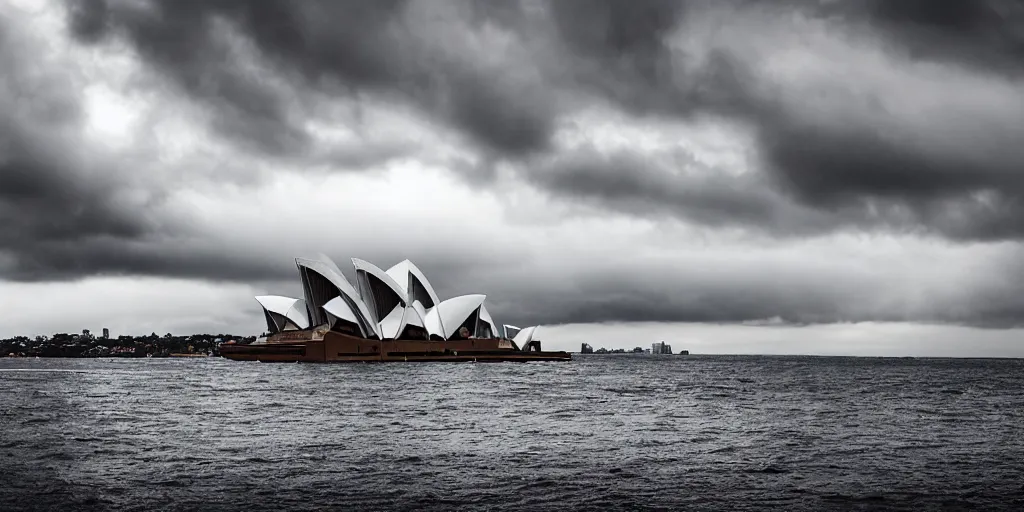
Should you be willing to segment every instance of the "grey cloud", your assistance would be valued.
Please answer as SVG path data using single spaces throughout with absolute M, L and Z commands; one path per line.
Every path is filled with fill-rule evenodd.
M 541 187 L 562 196 L 613 206 L 620 210 L 641 215 L 671 215 L 713 226 L 741 226 L 769 224 L 781 229 L 793 227 L 796 219 L 788 218 L 800 214 L 793 207 L 771 192 L 761 176 L 752 174 L 733 176 L 718 173 L 697 161 L 691 155 L 681 152 L 675 155 L 647 155 L 633 152 L 621 151 L 608 155 L 602 154 L 594 147 L 559 156 L 547 163 L 529 167 L 528 179 Z
M 898 90 L 865 90 L 859 84 L 835 82 L 817 98 L 787 98 L 767 87 L 748 46 L 709 40 L 701 64 L 691 63 L 699 54 L 675 52 L 670 42 L 677 31 L 708 25 L 723 38 L 744 40 L 747 31 L 776 32 L 792 40 L 764 38 L 754 45 L 791 45 L 803 28 L 792 23 L 793 9 L 849 35 L 847 44 L 870 43 L 875 33 L 884 33 L 921 59 L 940 58 L 961 66 L 961 76 L 977 76 L 979 62 L 989 71 L 1012 71 L 1006 65 L 1017 65 L 1024 24 L 1019 2 L 982 1 L 951 4 L 940 2 L 811 3 L 798 1 L 771 7 L 736 1 L 718 11 L 705 4 L 681 2 L 620 2 L 550 3 L 558 37 L 569 51 L 562 64 L 569 69 L 576 88 L 598 94 L 635 115 L 669 117 L 710 114 L 744 122 L 755 130 L 761 160 L 749 176 L 705 173 L 699 178 L 683 172 L 688 163 L 629 153 L 609 157 L 578 151 L 546 158 L 551 164 L 528 158 L 524 166 L 535 185 L 554 193 L 605 205 L 631 213 L 666 214 L 713 226 L 745 226 L 774 234 L 805 235 L 848 229 L 914 232 L 965 240 L 1018 239 L 1024 235 L 1024 189 L 1019 170 L 1024 163 L 1024 151 L 1014 141 L 1024 137 L 1024 98 L 1005 97 L 1001 111 L 981 108 L 951 116 L 953 105 L 931 116 L 935 121 L 909 120 L 880 106 L 886 95 L 909 93 Z M 894 73 L 906 64 L 905 53 L 892 52 L 887 69 L 864 71 Z M 822 100 L 843 107 L 830 116 L 813 111 Z M 747 14 L 748 24 L 732 26 L 732 8 Z M 988 77 L 1011 88 L 1014 78 Z M 857 101 L 864 102 L 857 116 L 848 115 Z M 826 51 L 804 43 L 806 52 Z M 938 53 L 921 53 L 917 46 L 932 48 Z
M 66 131 L 80 121 L 78 101 L 71 89 L 54 86 L 53 82 L 60 83 L 60 77 L 30 71 L 32 60 L 23 58 L 26 42 L 18 37 L 18 31 L 0 20 L 0 64 L 6 72 L 0 76 L 0 221 L 0 252 L 9 253 L 7 266 L 17 273 L 21 265 L 30 263 L 40 254 L 34 254 L 35 247 L 55 241 L 78 242 L 97 238 L 132 239 L 148 231 L 146 217 L 108 203 L 106 196 L 116 189 L 117 183 L 101 173 L 89 172 L 72 147 L 65 147 Z
M 759 120 L 761 150 L 772 173 L 773 187 L 792 201 L 826 214 L 842 209 L 856 209 L 865 215 L 872 210 L 881 227 L 888 225 L 920 226 L 923 230 L 953 239 L 972 240 L 1020 239 L 1024 234 L 1021 199 L 1024 192 L 1024 177 L 1019 171 L 1024 155 L 1019 146 L 990 143 L 994 140 L 1014 138 L 995 122 L 973 135 L 988 141 L 975 144 L 975 154 L 947 150 L 941 137 L 917 144 L 904 140 L 911 130 L 929 130 L 923 125 L 904 127 L 904 133 L 885 134 L 886 115 L 877 116 L 879 126 L 851 124 L 842 127 L 844 119 L 826 124 L 800 121 L 780 112 L 773 117 Z M 979 155 L 976 149 L 983 145 L 995 145 L 990 152 Z M 963 141 L 956 141 L 956 146 L 964 147 Z M 1017 134 L 1024 135 L 1024 130 L 1016 129 Z
M 842 322 L 901 321 L 964 324 L 990 328 L 1007 328 L 1024 326 L 1024 309 L 1009 298 L 1024 292 L 1018 283 L 995 283 L 1006 267 L 979 270 L 976 280 L 960 285 L 929 281 L 925 276 L 909 276 L 897 269 L 863 269 L 850 260 L 820 267 L 768 258 L 757 263 L 682 256 L 675 260 L 631 258 L 619 263 L 597 262 L 564 269 L 557 279 L 538 279 L 529 284 L 484 282 L 483 286 L 501 290 L 492 308 L 495 315 L 510 323 L 593 323 L 627 321 L 729 323 L 778 318 L 777 322 L 793 325 Z
M 647 84 L 654 85 L 663 81 L 672 64 L 672 55 L 665 41 L 676 26 L 686 4 L 678 1 L 644 0 L 629 2 L 610 0 L 591 1 L 583 0 L 556 1 L 549 4 L 560 37 L 573 52 L 584 59 L 595 59 L 602 73 L 629 77 Z
M 554 29 L 551 47 L 564 49 L 556 69 L 549 71 L 549 80 L 582 92 L 592 94 L 636 115 L 658 117 L 685 117 L 705 113 L 729 114 L 747 109 L 740 80 L 743 70 L 735 68 L 736 62 L 714 48 L 705 55 L 684 55 L 677 52 L 671 43 L 675 33 L 688 18 L 701 19 L 708 3 L 686 1 L 642 0 L 630 2 L 615 0 L 586 1 L 570 0 L 549 3 Z
M 4 279 L 32 281 L 70 279 L 99 274 L 140 274 L 239 279 L 269 274 L 265 264 L 236 261 L 228 250 L 204 251 L 187 243 L 189 230 L 175 219 L 160 219 L 161 195 L 160 185 L 129 177 L 132 173 L 125 164 L 80 144 L 83 118 L 74 74 L 40 65 L 27 50 L 33 45 L 19 30 L 0 21 L 0 65 L 6 72 L 0 76 L 0 274 Z
M 863 116 L 812 120 L 811 107 L 767 89 L 746 47 L 712 39 L 695 52 L 681 53 L 670 43 L 678 31 L 709 24 L 726 39 L 744 40 L 746 31 L 777 32 L 779 37 L 801 28 L 788 26 L 793 9 L 831 24 L 850 23 L 851 45 L 884 31 L 908 47 L 942 36 L 943 45 L 968 51 L 982 47 L 1007 57 L 1015 54 L 1022 25 L 1016 3 L 993 0 L 958 3 L 928 2 L 815 3 L 794 1 L 768 7 L 741 1 L 715 6 L 697 2 L 603 0 L 591 2 L 511 3 L 496 8 L 449 1 L 435 10 L 405 2 L 247 2 L 235 0 L 202 3 L 152 0 L 141 10 L 96 0 L 71 5 L 71 26 L 84 42 L 121 34 L 144 56 L 189 92 L 225 111 L 218 121 L 225 132 L 273 152 L 306 151 L 308 139 L 287 96 L 313 90 L 343 94 L 358 90 L 409 101 L 443 123 L 453 124 L 488 151 L 528 166 L 540 158 L 572 160 L 575 156 L 552 154 L 551 137 L 562 113 L 593 94 L 640 116 L 683 117 L 698 113 L 722 116 L 752 125 L 758 135 L 763 177 L 741 181 L 713 178 L 703 186 L 695 180 L 629 173 L 636 165 L 569 165 L 571 172 L 535 172 L 535 183 L 553 192 L 598 199 L 596 188 L 613 188 L 625 181 L 633 185 L 607 196 L 615 205 L 660 204 L 688 219 L 713 225 L 744 225 L 781 233 L 809 233 L 846 228 L 917 229 L 960 239 L 1020 238 L 1021 183 L 1016 170 L 1024 161 L 1020 149 L 992 142 L 1013 139 L 998 122 L 968 117 L 988 154 L 943 151 L 941 136 L 926 143 L 906 143 L 907 135 L 886 128 L 897 116 L 865 104 Z M 511 32 L 526 52 L 497 68 L 482 63 L 473 53 L 454 49 L 463 44 L 455 35 L 490 23 Z M 226 19 L 258 49 L 257 64 L 281 76 L 291 89 L 282 92 L 248 79 L 231 58 L 218 31 Z M 517 79 L 517 65 L 538 71 L 540 83 Z M 939 127 L 918 123 L 902 130 L 932 133 Z M 849 101 L 846 92 L 837 89 L 835 103 Z M 792 43 L 769 38 L 757 44 Z M 999 27 L 995 36 L 979 28 Z M 866 91 L 868 97 L 889 91 Z M 943 209 L 957 206 L 955 216 Z
M 152 2 L 144 8 L 138 5 L 110 4 L 104 0 L 90 0 L 86 2 L 69 2 L 68 9 L 71 30 L 83 41 L 93 43 L 101 41 L 112 32 L 120 34 L 132 41 L 137 51 L 176 82 L 185 92 L 217 109 L 218 115 L 213 116 L 213 125 L 221 134 L 244 143 L 246 149 L 263 151 L 269 154 L 297 154 L 309 148 L 309 137 L 301 127 L 296 113 L 289 108 L 288 91 L 278 91 L 244 68 L 245 63 L 234 53 L 218 20 L 206 14 L 206 8 L 216 5 L 197 2 Z
M 895 88 L 868 90 L 865 85 L 835 81 L 828 89 L 812 91 L 817 97 L 798 97 L 793 92 L 773 90 L 750 50 L 757 45 L 793 45 L 804 28 L 791 22 L 789 11 L 747 6 L 747 25 L 691 7 L 692 24 L 737 23 L 720 28 L 722 41 L 710 41 L 706 64 L 695 77 L 653 79 L 636 70 L 619 75 L 631 80 L 629 94 L 611 93 L 606 95 L 628 110 L 644 114 L 655 104 L 660 115 L 685 115 L 696 110 L 743 122 L 755 130 L 760 158 L 757 175 L 738 178 L 726 175 L 695 178 L 683 171 L 688 164 L 633 154 L 611 158 L 560 155 L 555 166 L 527 164 L 536 184 L 553 192 L 593 200 L 605 199 L 608 205 L 625 211 L 674 212 L 680 217 L 709 225 L 747 226 L 775 234 L 811 234 L 846 229 L 909 231 L 968 240 L 1020 239 L 1024 234 L 1024 188 L 1020 173 L 1024 152 L 1014 141 L 1024 137 L 1024 96 L 992 97 L 989 102 L 1003 101 L 1001 110 L 959 102 L 955 105 L 933 104 L 942 110 L 914 119 L 882 107 L 887 95 L 912 94 Z M 897 8 L 842 6 L 879 25 L 873 28 L 849 21 L 852 34 L 846 44 L 869 43 L 875 30 L 894 30 L 881 18 L 924 23 L 961 18 L 906 3 Z M 651 62 L 685 67 L 688 55 L 667 54 L 663 41 L 653 36 L 640 42 Z M 1011 14 L 1001 17 L 998 25 L 1008 40 L 1024 28 L 1024 21 Z M 868 69 L 865 73 L 898 73 L 905 58 L 893 53 L 885 69 Z M 631 45 L 608 45 L 604 54 L 612 62 Z M 749 30 L 777 34 L 739 45 Z M 1012 78 L 977 75 L 1009 90 Z M 788 5 L 813 18 L 818 12 L 797 1 Z M 808 42 L 797 42 L 808 53 L 827 51 Z M 986 35 L 974 32 L 972 26 L 963 29 L 980 44 Z M 959 76 L 971 76 L 977 72 L 965 63 Z M 827 16 L 819 21 L 826 26 L 840 22 Z M 1013 51 L 1011 40 L 1001 52 L 1009 56 Z M 824 103 L 833 113 L 816 111 Z M 606 65 L 610 75 L 615 73 L 615 64 Z M 907 35 L 906 45 L 919 40 Z M 964 90 L 960 94 L 985 94 Z
M 347 95 L 364 92 L 405 99 L 430 114 L 461 128 L 470 138 L 499 153 L 515 153 L 543 148 L 552 127 L 543 99 L 524 97 L 491 72 L 423 44 L 416 31 L 427 25 L 407 18 L 408 4 L 403 1 L 316 1 L 304 2 L 223 0 L 215 2 L 190 2 L 154 0 L 141 9 L 95 0 L 85 3 L 71 2 L 70 24 L 82 41 L 91 42 L 122 34 L 149 61 L 177 83 L 186 93 L 201 98 L 227 115 L 221 127 L 226 134 L 250 141 L 272 153 L 297 153 L 307 149 L 308 138 L 299 121 L 301 112 L 291 107 L 288 95 L 314 90 Z M 223 28 L 216 22 L 225 22 L 237 29 L 258 51 L 258 63 L 269 66 L 263 72 L 276 71 L 298 90 L 276 91 L 238 69 L 220 36 Z M 446 30 L 466 30 L 457 18 L 431 35 L 443 39 Z
M 643 155 L 628 156 L 631 161 L 581 163 L 573 155 L 562 155 L 569 163 L 556 169 L 531 169 L 536 182 L 553 191 L 575 197 L 606 198 L 611 206 L 627 210 L 674 211 L 682 218 L 711 225 L 747 225 L 776 234 L 813 233 L 845 228 L 912 231 L 968 240 L 1018 239 L 1024 236 L 1024 189 L 1020 171 L 1024 153 L 1014 141 L 1024 137 L 1024 96 L 1003 98 L 1003 110 L 964 111 L 959 118 L 940 111 L 933 122 L 904 119 L 871 103 L 887 94 L 907 94 L 897 90 L 862 90 L 858 84 L 835 83 L 818 94 L 834 96 L 833 105 L 865 100 L 857 116 L 845 115 L 842 108 L 833 117 L 812 111 L 822 98 L 783 98 L 762 84 L 770 78 L 757 74 L 757 63 L 748 46 L 711 41 L 705 65 L 690 76 L 679 76 L 678 68 L 686 68 L 689 55 L 669 53 L 665 41 L 674 24 L 652 26 L 634 41 L 615 42 L 615 23 L 600 18 L 600 7 L 578 16 L 566 15 L 564 35 L 573 43 L 586 42 L 584 55 L 603 55 L 602 71 L 628 82 L 624 94 L 620 80 L 604 94 L 630 111 L 673 115 L 706 112 L 745 122 L 756 130 L 762 176 L 736 179 L 726 176 L 706 178 L 706 183 L 671 168 L 673 164 L 641 162 Z M 920 43 L 945 52 L 940 55 L 924 54 L 920 58 L 942 57 L 962 66 L 962 77 L 978 72 L 970 60 L 993 65 L 985 69 L 1008 71 L 1007 65 L 1017 65 L 1024 20 L 1020 3 L 991 1 L 957 3 L 913 2 L 839 3 L 842 9 L 853 12 L 846 20 L 853 35 L 849 44 L 871 41 L 872 34 L 880 30 L 912 50 Z M 722 38 L 743 40 L 747 30 L 800 33 L 789 11 L 736 2 L 729 8 L 739 8 L 755 20 L 747 26 L 721 27 Z M 689 16 L 693 24 L 733 23 L 731 15 L 714 17 L 698 6 L 671 3 L 672 15 L 656 17 L 677 23 Z M 793 2 L 787 6 L 812 17 L 820 13 L 807 3 Z M 903 55 L 894 52 L 889 69 L 864 71 L 896 73 Z M 767 38 L 751 44 L 786 45 L 793 41 Z M 647 64 L 623 73 L 619 62 Z M 630 52 L 639 47 L 646 60 L 633 60 Z M 1012 88 L 1013 78 L 989 78 Z M 1001 67 L 981 54 L 998 55 Z M 614 18 L 627 24 L 634 16 L 620 15 Z M 841 23 L 826 16 L 821 23 Z M 662 3 L 644 4 L 656 11 Z M 810 52 L 826 50 L 804 46 Z
M 820 115 L 814 109 L 848 101 L 861 83 L 829 83 L 819 97 L 803 102 L 764 84 L 752 46 L 771 49 L 773 40 L 801 27 L 786 25 L 792 8 L 852 34 L 844 43 L 855 46 L 882 32 L 899 45 L 877 73 L 894 74 L 908 48 L 968 76 L 985 72 L 1009 84 L 1021 25 L 1011 15 L 958 25 L 960 17 L 929 17 L 928 11 L 898 12 L 882 5 L 849 3 L 839 18 L 798 0 L 764 8 L 737 1 L 727 8 L 749 12 L 750 26 L 721 27 L 723 36 L 741 41 L 730 45 L 711 38 L 706 47 L 680 52 L 679 30 L 729 19 L 707 14 L 716 8 L 705 2 L 564 2 L 487 5 L 476 2 L 438 3 L 435 18 L 423 2 L 150 1 L 132 3 L 90 0 L 68 3 L 70 28 L 83 45 L 123 40 L 176 89 L 212 109 L 214 128 L 246 149 L 306 163 L 309 154 L 358 167 L 414 154 L 408 146 L 318 149 L 304 126 L 305 115 L 319 116 L 319 97 L 396 101 L 464 134 L 484 161 L 475 172 L 487 173 L 493 165 L 513 164 L 533 184 L 556 195 L 655 218 L 672 216 L 710 227 L 759 228 L 770 235 L 811 236 L 842 229 L 920 231 L 962 240 L 1019 239 L 1024 233 L 1024 186 L 1019 177 L 1023 157 L 1014 137 L 1012 97 L 999 124 L 972 110 L 960 116 L 964 125 L 976 126 L 979 151 L 957 152 L 965 130 L 953 131 L 865 104 Z M 289 247 L 274 255 L 221 244 L 216 235 L 159 217 L 159 207 L 108 200 L 133 186 L 88 169 L 110 164 L 115 179 L 121 171 L 100 157 L 60 157 L 75 142 L 51 135 L 59 124 L 75 125 L 77 97 L 70 93 L 51 94 L 39 87 L 31 115 L 0 114 L 5 145 L 0 163 L 0 211 L 7 222 L 0 230 L 0 268 L 8 279 L 48 279 L 124 273 L 257 281 L 294 280 L 290 257 L 306 248 Z M 463 249 L 455 242 L 449 251 L 419 249 L 418 262 L 447 296 L 478 290 L 494 297 L 496 317 L 512 323 L 631 320 L 739 321 L 777 316 L 791 322 L 918 319 L 1007 325 L 1024 316 L 1008 300 L 1017 290 L 994 287 L 974 290 L 978 305 L 948 300 L 929 310 L 872 305 L 888 286 L 884 274 L 869 285 L 851 279 L 833 283 L 834 273 L 771 279 L 772 267 L 734 278 L 698 279 L 708 269 L 692 267 L 683 275 L 664 262 L 581 267 L 574 273 L 531 273 L 542 265 L 513 250 Z M 638 118 L 688 118 L 695 114 L 719 116 L 752 127 L 760 160 L 746 175 L 722 174 L 683 151 L 668 155 L 646 154 L 638 150 L 603 153 L 600 147 L 561 151 L 552 139 L 565 114 L 595 104 L 610 105 Z M 459 39 L 468 31 L 506 30 L 508 46 L 486 48 L 485 37 Z M 386 265 L 396 251 L 379 247 L 349 253 Z M 743 46 L 747 32 L 772 32 L 763 41 Z M 985 48 L 995 56 L 980 67 L 968 62 Z M 23 61 L 0 80 L 24 79 Z M 997 22 L 995 35 L 977 28 Z M 496 274 L 493 267 L 526 268 Z M 7 90 L 0 99 L 25 99 Z M 869 90 L 874 99 L 894 91 Z M 922 134 L 909 144 L 906 133 Z
M 976 0 L 942 1 L 914 0 L 897 1 L 874 0 L 867 3 L 867 17 L 887 35 L 904 45 L 913 54 L 921 57 L 955 61 L 963 65 L 1020 76 L 1024 67 L 1024 3 L 1017 0 Z
M 195 278 L 216 281 L 254 281 L 264 279 L 283 279 L 288 277 L 288 261 L 274 262 L 235 253 L 233 249 L 207 245 L 197 246 L 170 238 L 153 236 L 127 240 L 123 237 L 91 236 L 80 240 L 65 239 L 34 242 L 28 246 L 13 249 L 17 254 L 14 265 L 5 272 L 6 279 L 17 281 L 57 280 L 76 279 L 85 276 L 154 275 L 178 278 Z
M 131 238 L 139 235 L 147 229 L 143 220 L 127 211 L 121 211 L 106 203 L 103 188 L 86 183 L 75 182 L 76 177 L 62 174 L 61 170 L 46 166 L 37 160 L 13 159 L 0 166 L 0 211 L 7 220 L 0 229 L 0 239 L 6 247 L 14 247 L 23 242 L 31 243 L 52 240 L 78 240 L 95 236 L 106 236 L 120 238 Z
M 938 183 L 930 196 L 928 190 L 897 190 L 898 180 L 880 170 L 874 182 L 869 173 L 859 174 L 854 166 L 846 176 L 838 170 L 825 171 L 811 166 L 822 161 L 798 161 L 775 176 L 756 173 L 728 174 L 707 166 L 683 150 L 669 155 L 620 150 L 606 155 L 594 148 L 586 148 L 529 166 L 525 176 L 536 186 L 560 197 L 641 217 L 656 218 L 678 218 L 709 227 L 752 229 L 776 238 L 818 236 L 838 231 L 868 231 L 881 228 L 891 232 L 924 234 L 937 233 L 956 239 L 998 239 L 1017 236 L 1020 226 L 1016 221 L 1023 214 L 1015 203 L 1007 203 L 1004 195 L 991 194 L 963 195 L 963 191 L 948 183 Z M 816 135 L 802 137 L 807 145 L 799 150 L 810 151 Z M 858 186 L 876 185 L 877 190 L 857 190 Z M 781 151 L 781 157 L 796 157 Z

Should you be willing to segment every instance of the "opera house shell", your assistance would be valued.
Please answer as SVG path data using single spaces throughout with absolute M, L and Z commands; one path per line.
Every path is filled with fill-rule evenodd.
M 535 327 L 520 329 L 507 325 L 498 326 L 487 309 L 484 294 L 469 294 L 441 300 L 421 270 L 407 259 L 385 270 L 365 260 L 352 258 L 356 281 L 354 286 L 330 258 L 320 254 L 317 258 L 295 258 L 303 293 L 302 299 L 271 295 L 256 297 L 266 320 L 268 336 L 250 345 L 222 345 L 221 355 L 230 359 L 270 361 L 499 361 L 570 360 L 567 352 L 543 352 L 534 336 Z

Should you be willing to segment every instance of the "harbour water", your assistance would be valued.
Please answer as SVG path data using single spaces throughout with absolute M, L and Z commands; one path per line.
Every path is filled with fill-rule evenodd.
M 593 355 L 565 363 L 455 363 L 322 365 L 246 363 L 216 359 L 0 359 L 0 510 L 318 510 L 328 507 L 350 510 L 751 510 L 1024 509 L 1024 360 L 895 359 L 806 357 Z

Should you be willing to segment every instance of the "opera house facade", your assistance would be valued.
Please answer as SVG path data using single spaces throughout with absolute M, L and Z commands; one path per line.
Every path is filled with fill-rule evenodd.
M 441 300 L 423 273 L 409 260 L 402 261 L 385 271 L 369 262 L 353 257 L 356 282 L 354 287 L 330 258 L 322 255 L 315 258 L 296 258 L 295 262 L 301 279 L 303 298 L 294 298 L 271 295 L 255 297 L 262 307 L 269 335 L 249 345 L 227 344 L 220 346 L 221 356 L 238 360 L 326 362 L 429 361 L 493 361 L 570 360 L 567 352 L 544 352 L 535 338 L 536 327 L 521 329 L 507 325 L 497 326 L 485 304 L 485 294 L 464 295 Z

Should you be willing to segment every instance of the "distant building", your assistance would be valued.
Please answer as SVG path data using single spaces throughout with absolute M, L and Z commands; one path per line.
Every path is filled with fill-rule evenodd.
M 672 354 L 672 348 L 663 341 L 660 341 L 652 344 L 651 353 L 654 354 Z
M 586 343 L 582 343 L 581 349 L 581 353 L 584 354 L 590 354 L 594 353 L 594 350 L 591 345 L 590 345 Z
M 646 354 L 650 354 L 652 353 L 651 349 L 644 349 L 644 353 Z
M 107 328 L 103 328 L 102 331 L 102 338 L 105 339 L 109 339 L 109 329 Z
M 90 334 L 90 330 L 88 329 L 83 329 L 82 334 L 84 336 L 89 336 Z

